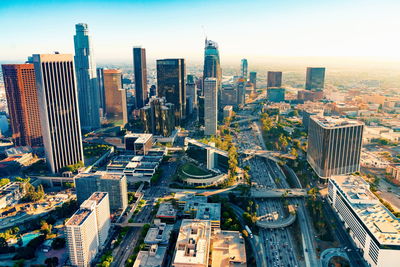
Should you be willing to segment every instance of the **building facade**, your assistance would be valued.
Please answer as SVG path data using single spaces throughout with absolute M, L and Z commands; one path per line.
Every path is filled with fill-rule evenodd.
M 311 166 L 320 178 L 326 179 L 333 175 L 343 175 L 359 171 L 360 167 L 360 159 L 364 124 L 358 121 L 345 119 L 336 117 L 327 117 L 311 116 L 309 122 L 307 160 Z
M 104 69 L 103 72 L 104 87 L 105 95 L 105 109 L 106 119 L 118 125 L 124 126 L 128 122 L 127 105 L 127 101 L 126 90 L 123 89 L 122 84 L 122 73 L 120 70 L 112 69 Z
M 95 173 L 84 173 L 78 174 L 74 179 L 77 193 L 77 200 L 79 204 L 83 203 L 87 199 L 95 192 L 105 192 L 109 193 L 110 210 L 115 211 L 120 209 L 125 210 L 128 204 L 127 195 L 127 181 L 125 175 L 121 174 L 113 173 L 101 172 L 99 171 Z
M 267 88 L 274 87 L 281 87 L 282 85 L 282 72 L 278 71 L 268 71 L 267 76 Z
M 204 82 L 204 93 L 205 101 L 204 108 L 205 106 L 204 113 L 205 126 L 204 135 L 217 135 L 218 115 L 218 84 L 216 78 L 206 78 Z
M 222 86 L 222 72 L 220 64 L 220 58 L 219 54 L 218 45 L 217 43 L 211 40 L 206 39 L 205 42 L 204 58 L 203 79 L 203 83 L 206 78 L 215 78 L 217 79 L 217 83 L 219 86 L 219 90 Z M 204 95 L 204 86 L 202 86 L 203 90 L 201 95 Z
M 144 107 L 140 110 L 140 115 L 144 130 L 145 133 L 151 133 L 158 136 L 171 136 L 175 128 L 175 112 L 174 105 L 170 103 L 166 103 L 165 98 L 156 98 L 154 97 L 150 99 L 149 104 Z
M 325 73 L 325 68 L 321 68 L 309 67 L 307 68 L 306 77 L 306 81 L 305 88 L 306 90 L 319 91 L 323 91 L 324 87 Z
M 285 101 L 285 88 L 273 87 L 269 88 L 267 88 L 267 97 L 268 101 L 273 102 L 281 102 Z
M 164 97 L 168 103 L 172 103 L 174 105 L 175 115 L 175 121 L 176 125 L 181 125 L 186 117 L 186 87 L 185 80 L 186 72 L 184 59 L 164 59 L 160 60 L 157 60 L 157 77 L 158 97 Z
M 251 72 L 250 73 L 249 78 L 251 84 L 252 82 L 254 89 L 257 89 L 257 72 L 253 72 L 255 71 Z
M 35 77 L 34 64 L 10 64 L 8 65 L 2 65 L 2 70 L 4 81 L 8 108 L 13 140 L 15 146 L 25 146 L 38 147 L 43 146 L 38 99 L 38 95 Z
M 140 109 L 146 105 L 148 101 L 147 76 L 146 57 L 146 53 L 145 48 L 137 47 L 133 47 L 133 65 L 134 69 L 135 87 L 136 104 L 136 108 Z
M 100 110 L 99 115 L 102 117 L 104 117 L 106 106 L 105 102 L 105 98 L 104 79 L 104 69 L 102 68 L 97 68 L 96 71 L 97 75 L 97 79 L 99 96 L 99 104 Z
M 78 97 L 80 116 L 80 121 L 82 129 L 89 130 L 100 128 L 100 118 L 99 114 L 100 102 L 98 84 L 97 80 L 96 65 L 94 59 L 88 31 L 88 25 L 84 23 L 75 24 L 76 30 L 76 35 L 74 36 L 75 58 L 75 65 L 78 93 Z
M 74 64 L 72 55 L 64 54 L 35 54 L 32 58 L 35 69 L 36 82 L 38 91 L 38 99 L 40 114 L 41 127 L 47 163 L 53 173 L 60 171 L 63 167 L 84 161 L 79 115 L 78 98 L 75 77 Z
M 247 59 L 242 59 L 241 62 L 241 76 L 246 80 L 247 80 L 248 74 L 248 63 Z

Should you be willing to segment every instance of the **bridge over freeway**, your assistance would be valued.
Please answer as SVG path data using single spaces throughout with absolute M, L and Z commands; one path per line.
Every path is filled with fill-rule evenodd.
M 289 215 L 289 216 L 282 219 L 281 220 L 269 221 L 258 219 L 256 223 L 257 226 L 266 229 L 273 229 L 287 227 L 294 223 L 294 222 L 296 219 L 296 215 L 290 214 Z
M 308 192 L 304 189 L 270 189 L 252 188 L 250 192 L 252 197 L 257 198 L 274 198 L 287 197 L 291 198 L 302 197 L 306 197 Z

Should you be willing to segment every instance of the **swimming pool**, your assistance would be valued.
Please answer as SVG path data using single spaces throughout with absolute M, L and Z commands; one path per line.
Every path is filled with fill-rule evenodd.
M 31 240 L 39 236 L 41 234 L 36 232 L 31 232 L 26 234 L 21 237 L 23 244 L 22 242 L 22 246 L 26 246 Z

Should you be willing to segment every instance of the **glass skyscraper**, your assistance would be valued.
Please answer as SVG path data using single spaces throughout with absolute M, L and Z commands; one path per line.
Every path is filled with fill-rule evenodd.
M 247 59 L 242 59 L 241 62 L 241 76 L 246 80 L 247 80 L 248 72 L 248 63 Z
M 158 97 L 165 97 L 166 101 L 173 104 L 175 109 L 175 121 L 176 125 L 181 125 L 186 115 L 186 88 L 185 81 L 186 71 L 185 66 L 184 59 L 163 59 L 161 60 L 157 60 L 157 81 Z
M 76 25 L 76 35 L 74 36 L 75 56 L 75 64 L 77 81 L 80 116 L 81 127 L 86 130 L 96 129 L 100 127 L 100 113 L 99 115 L 100 102 L 96 71 L 96 65 L 93 57 L 88 30 L 87 24 L 81 23 Z
M 323 91 L 324 87 L 325 73 L 325 68 L 321 68 L 309 67 L 307 69 L 305 90 L 319 91 Z
M 148 100 L 147 80 L 146 57 L 146 53 L 145 48 L 137 47 L 133 47 L 133 62 L 134 72 L 135 86 L 136 108 L 140 109 L 147 104 Z
M 205 41 L 204 62 L 203 79 L 203 83 L 206 78 L 216 78 L 218 83 L 217 85 L 220 90 L 221 87 L 222 73 L 220 64 L 220 60 L 218 48 L 218 44 L 216 42 L 209 40 L 206 39 Z M 202 95 L 204 95 L 204 88 L 203 91 Z

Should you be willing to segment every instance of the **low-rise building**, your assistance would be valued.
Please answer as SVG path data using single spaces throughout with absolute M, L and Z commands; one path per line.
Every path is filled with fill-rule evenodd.
M 160 219 L 171 220 L 175 220 L 177 215 L 177 211 L 174 207 L 172 203 L 168 202 L 164 202 L 160 204 L 160 205 L 156 215 L 156 218 Z
M 229 266 L 230 267 L 246 267 L 247 263 L 245 245 L 245 241 L 241 233 L 237 231 L 225 231 L 218 229 L 220 230 L 215 230 L 212 236 L 211 245 L 212 246 L 211 267 Z
M 165 246 L 160 246 L 156 244 L 152 245 L 146 250 L 139 251 L 139 252 L 134 263 L 133 267 L 157 267 L 164 266 L 165 262 L 165 256 L 167 251 L 167 247 Z
M 360 248 L 363 256 L 370 266 L 397 266 L 400 255 L 400 220 L 393 215 L 379 200 L 369 189 L 369 184 L 359 176 L 345 175 L 343 176 L 332 176 L 329 181 L 328 186 L 328 199 L 348 230 L 350 236 L 358 247 Z
M 204 220 L 195 220 L 183 219 L 182 222 L 177 240 L 174 254 L 172 262 L 172 266 L 177 267 L 187 267 L 191 266 L 196 267 L 207 267 L 209 263 L 210 246 L 211 234 L 211 226 L 210 221 Z
M 221 213 L 221 204 L 219 203 L 208 203 L 193 201 L 188 201 L 185 205 L 184 211 L 184 215 L 188 217 L 193 219 L 204 220 L 209 220 L 213 229 L 218 228 L 220 227 Z
M 170 238 L 171 233 L 173 229 L 173 225 L 171 225 L 164 223 L 155 224 L 155 225 L 149 229 L 144 240 L 144 243 L 148 245 L 155 245 L 155 244 L 159 245 L 163 245 L 167 246 Z
M 394 179 L 398 181 L 400 181 L 400 165 L 398 164 L 391 164 L 393 165 L 388 165 L 386 169 L 386 173 L 387 173 Z
M 233 107 L 234 106 L 228 105 L 224 107 L 223 110 L 224 118 L 227 118 L 232 116 L 233 114 Z
M 125 149 L 128 151 L 133 151 L 135 155 L 146 155 L 151 148 L 152 148 L 153 142 L 153 136 L 154 135 L 150 134 L 130 133 L 125 135 L 124 139 L 125 145 Z
M 1 187 L 0 188 L 0 209 L 2 209 L 8 206 L 12 206 L 15 204 L 22 198 L 23 194 L 22 189 L 21 191 L 20 183 L 16 182 L 11 182 Z

